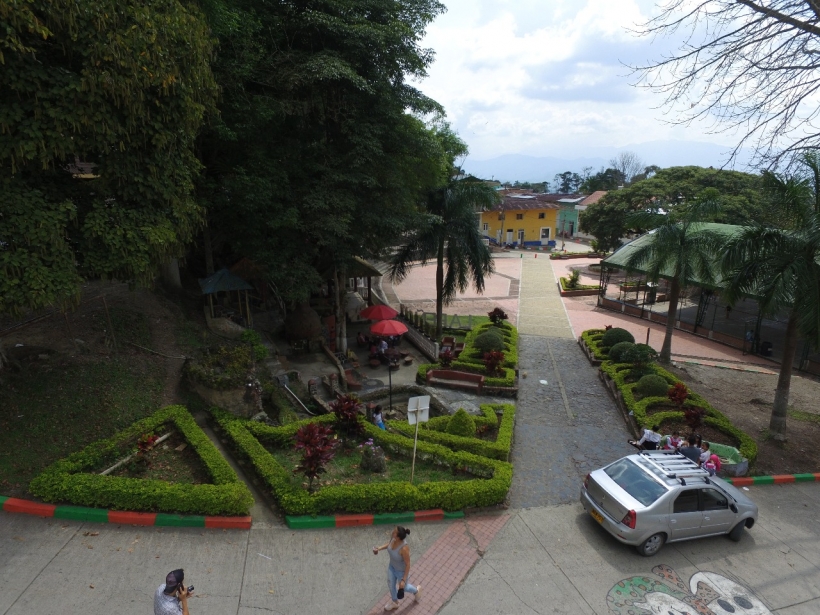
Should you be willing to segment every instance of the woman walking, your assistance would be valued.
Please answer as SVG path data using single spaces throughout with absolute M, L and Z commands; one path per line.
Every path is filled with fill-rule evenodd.
M 384 606 L 385 611 L 391 611 L 399 608 L 398 599 L 403 597 L 405 591 L 414 594 L 414 599 L 419 600 L 421 586 L 416 587 L 409 583 L 410 559 L 409 546 L 406 542 L 406 537 L 410 534 L 410 530 L 398 525 L 393 531 L 390 540 L 384 545 L 372 548 L 375 555 L 380 551 L 386 549 L 389 556 L 389 562 L 387 574 L 388 585 L 392 600 L 390 604 Z

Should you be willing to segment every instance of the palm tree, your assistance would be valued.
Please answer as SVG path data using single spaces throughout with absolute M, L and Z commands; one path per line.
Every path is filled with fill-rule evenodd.
M 465 292 L 471 281 L 479 293 L 483 291 L 485 277 L 494 272 L 494 264 L 489 249 L 485 244 L 478 227 L 477 213 L 490 208 L 498 202 L 498 196 L 493 189 L 481 182 L 451 179 L 445 186 L 431 193 L 428 200 L 426 213 L 419 227 L 399 249 L 392 258 L 389 276 L 392 281 L 400 282 L 406 277 L 412 264 L 419 262 L 423 265 L 432 259 L 436 259 L 436 339 L 441 338 L 443 306 L 449 304 L 459 292 Z
M 723 236 L 705 227 L 704 222 L 713 216 L 717 208 L 712 200 L 701 200 L 689 204 L 676 206 L 667 214 L 648 211 L 634 213 L 627 218 L 630 228 L 645 228 L 654 229 L 649 240 L 637 246 L 627 260 L 627 268 L 645 270 L 649 281 L 656 282 L 662 277 L 669 279 L 669 303 L 664 341 L 658 358 L 659 362 L 667 364 L 671 362 L 671 345 L 681 289 L 695 283 L 708 286 L 714 284 L 715 259 L 724 240 Z
M 820 347 L 820 189 L 814 178 L 820 179 L 820 157 L 815 151 L 803 155 L 802 162 L 812 171 L 809 178 L 783 177 L 770 173 L 764 173 L 764 186 L 772 197 L 770 212 L 778 222 L 777 228 L 760 225 L 745 228 L 727 244 L 723 257 L 726 280 L 726 294 L 730 304 L 747 295 L 757 298 L 762 312 L 770 316 L 782 310 L 789 310 L 783 347 L 783 356 L 776 389 L 769 429 L 776 439 L 785 439 L 790 384 L 795 353 L 800 335 L 815 348 Z

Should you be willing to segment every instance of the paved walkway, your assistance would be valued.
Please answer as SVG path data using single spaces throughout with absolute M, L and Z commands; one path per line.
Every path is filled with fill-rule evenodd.
M 590 365 L 573 336 L 548 259 L 524 258 L 522 270 L 519 357 L 520 376 L 512 459 L 515 468 L 509 500 L 513 509 L 576 502 L 579 486 L 587 472 L 633 451 L 626 441 L 630 436 L 618 411 L 599 380 L 596 369 Z
M 416 562 L 411 561 L 410 582 L 421 587 L 420 597 L 417 602 L 408 593 L 401 602 L 397 614 L 407 612 L 416 615 L 434 615 L 446 604 L 481 557 L 498 531 L 506 524 L 510 515 L 483 516 L 469 517 L 450 526 Z M 391 602 L 390 592 L 386 592 L 367 615 L 376 615 L 384 612 L 384 606 Z

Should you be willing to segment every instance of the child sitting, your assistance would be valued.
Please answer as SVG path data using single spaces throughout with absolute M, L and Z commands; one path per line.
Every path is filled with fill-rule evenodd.
M 666 439 L 665 450 L 670 450 L 677 451 L 680 447 L 683 441 L 679 435 L 679 432 L 676 430 Z
M 382 408 L 380 405 L 377 405 L 374 410 L 373 415 L 373 423 L 381 429 L 386 430 L 384 422 L 383 423 Z
M 710 458 L 702 465 L 708 472 L 710 476 L 714 476 L 721 469 L 721 465 L 720 458 L 715 454 L 711 454 Z

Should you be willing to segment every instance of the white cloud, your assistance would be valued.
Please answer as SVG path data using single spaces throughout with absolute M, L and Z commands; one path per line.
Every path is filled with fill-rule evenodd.
M 550 0 L 453 0 L 447 3 L 449 12 L 432 23 L 423 44 L 435 50 L 437 59 L 419 88 L 444 106 L 452 123 L 470 147 L 472 158 L 488 158 L 507 153 L 523 153 L 535 155 L 583 155 L 585 147 L 605 146 L 622 147 L 635 142 L 663 139 L 687 139 L 725 143 L 725 138 L 715 137 L 698 128 L 683 129 L 662 123 L 663 113 L 655 109 L 663 100 L 630 85 L 629 69 L 621 63 L 632 64 L 659 57 L 664 50 L 660 43 L 636 37 L 628 30 L 652 15 L 655 3 L 650 0 Z

